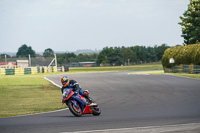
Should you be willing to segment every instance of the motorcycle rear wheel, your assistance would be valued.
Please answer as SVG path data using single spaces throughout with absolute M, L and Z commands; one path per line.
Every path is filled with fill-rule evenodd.
M 82 115 L 82 111 L 80 106 L 79 105 L 78 103 L 76 107 L 71 100 L 67 103 L 67 104 L 69 108 L 69 109 L 73 115 L 77 116 L 75 117 L 80 117 Z

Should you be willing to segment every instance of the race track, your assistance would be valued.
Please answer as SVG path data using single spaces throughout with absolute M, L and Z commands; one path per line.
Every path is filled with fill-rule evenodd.
M 197 123 L 200 123 L 200 80 L 166 75 L 135 75 L 127 74 L 130 72 L 106 72 L 102 73 L 94 73 L 68 74 L 69 77 L 78 81 L 83 89 L 86 89 L 90 91 L 90 95 L 100 106 L 102 112 L 100 116 L 85 115 L 81 117 L 74 117 L 68 109 L 55 112 L 45 113 L 18 117 L 4 118 L 0 118 L 0 133 L 8 133 L 12 132 L 27 133 L 51 133 L 70 132 L 81 131 L 98 130 L 127 128 L 171 125 Z M 60 85 L 60 80 L 63 75 L 48 75 L 47 78 Z

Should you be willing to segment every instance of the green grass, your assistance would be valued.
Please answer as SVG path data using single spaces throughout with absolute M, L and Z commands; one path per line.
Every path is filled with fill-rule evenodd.
M 27 75 L 25 76 L 0 76 L 0 117 L 16 116 L 18 115 L 31 114 L 56 110 L 61 109 L 65 107 L 67 107 L 63 105 L 62 107 L 61 99 L 62 95 L 60 89 L 54 86 L 49 82 L 44 79 L 43 77 L 36 75 Z
M 200 79 L 200 74 L 194 74 L 180 73 L 164 73 L 164 71 L 163 70 L 160 70 L 156 71 L 147 71 L 135 72 L 129 73 L 132 74 L 168 74 L 177 76 L 190 77 L 188 78 Z
M 151 64 L 141 65 L 125 66 L 118 66 L 102 67 L 82 67 L 72 68 L 68 69 L 70 70 L 69 72 L 94 72 L 110 71 L 134 71 L 149 70 L 162 70 L 163 68 L 161 64 L 159 63 L 155 64 Z
M 194 74 L 180 73 L 168 73 L 172 75 L 181 76 L 188 77 L 196 79 L 200 79 L 200 74 Z

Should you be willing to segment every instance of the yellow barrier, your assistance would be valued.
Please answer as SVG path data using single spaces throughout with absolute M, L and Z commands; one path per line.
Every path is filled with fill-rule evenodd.
M 57 72 L 57 67 L 55 65 L 53 68 L 54 72 Z
M 31 74 L 36 74 L 37 72 L 37 67 L 32 67 L 31 70 Z
M 52 72 L 52 67 L 49 68 L 50 71 L 48 72 Z
M 24 75 L 24 68 L 15 68 L 15 75 Z
M 179 73 L 183 73 L 183 64 L 180 64 L 179 67 Z
M 47 71 L 47 67 L 45 65 L 44 69 L 44 73 L 48 72 Z
M 0 75 L 5 75 L 5 69 L 4 68 L 0 68 Z
M 0 75 L 19 75 L 30 74 L 34 74 L 38 73 L 37 67 L 33 67 L 29 68 L 16 68 L 12 69 L 12 74 L 10 74 L 9 70 L 7 74 L 7 69 L 3 68 L 0 68 Z M 57 72 L 57 67 L 55 66 L 51 67 L 50 68 L 50 72 Z M 45 73 L 49 72 L 47 71 L 47 67 L 46 66 L 42 68 L 42 72 Z

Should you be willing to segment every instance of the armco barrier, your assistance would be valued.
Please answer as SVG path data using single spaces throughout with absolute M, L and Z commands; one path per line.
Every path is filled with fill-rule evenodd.
M 31 74 L 36 74 L 37 72 L 37 67 L 32 67 L 31 70 Z
M 39 74 L 41 70 L 40 69 L 42 68 L 38 67 L 37 66 L 37 71 Z
M 24 68 L 15 68 L 15 75 L 24 75 Z
M 38 67 L 22 68 L 16 68 L 10 69 L 0 68 L 0 75 L 25 75 L 30 74 L 43 73 L 47 73 L 48 71 L 47 72 L 47 68 L 46 66 L 44 67 Z M 51 68 L 50 66 L 50 72 L 57 72 L 57 68 L 56 66 L 52 66 Z
M 189 66 L 187 65 L 183 65 L 183 72 L 185 73 L 189 73 Z
M 5 69 L 5 74 L 8 75 L 15 75 L 15 69 Z
M 5 69 L 4 68 L 0 68 L 0 75 L 5 75 Z
M 198 65 L 194 65 L 193 73 L 197 74 L 200 73 L 200 66 Z
M 24 74 L 26 75 L 27 74 L 31 74 L 31 68 L 24 68 Z
M 44 67 L 44 73 L 48 72 L 47 71 L 47 67 Z
M 47 67 L 45 66 L 43 67 L 37 67 L 37 72 L 40 73 L 46 73 L 47 71 Z
M 185 73 L 196 74 L 200 74 L 200 65 L 195 65 L 191 64 L 189 65 L 183 65 L 175 66 L 171 68 L 164 68 L 165 73 Z
M 57 72 L 57 67 L 55 65 L 53 68 L 54 72 Z

